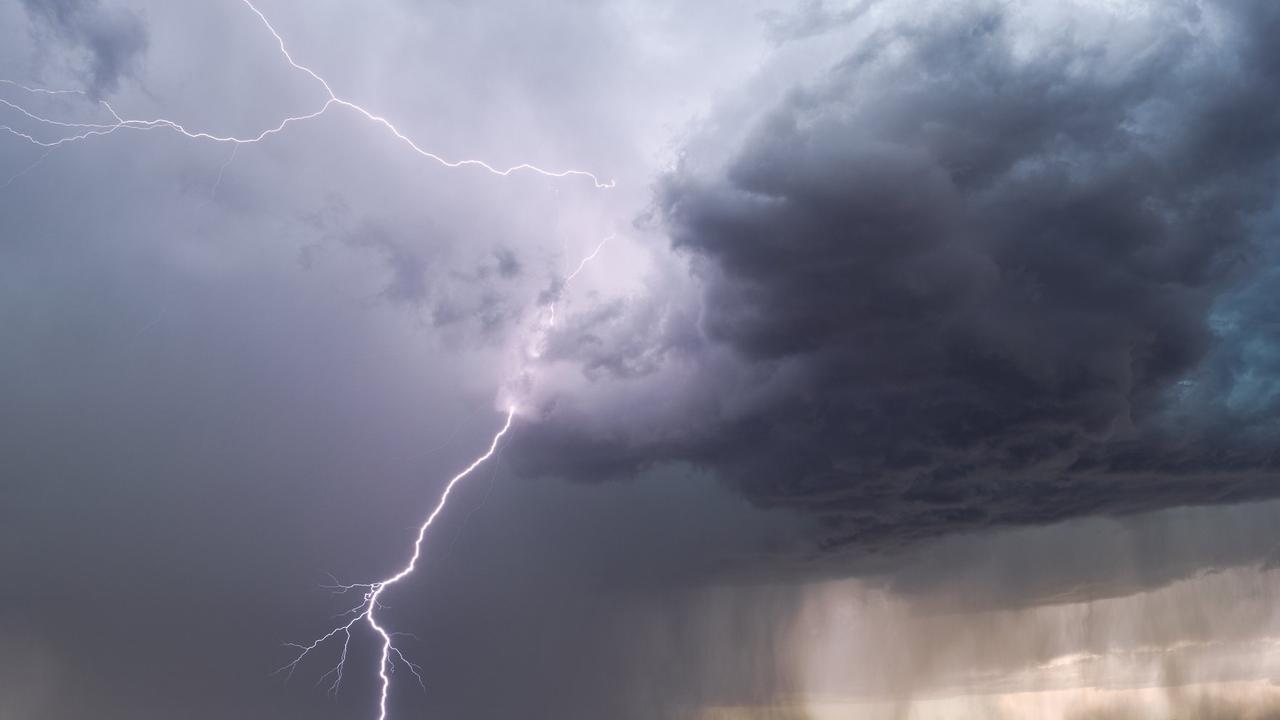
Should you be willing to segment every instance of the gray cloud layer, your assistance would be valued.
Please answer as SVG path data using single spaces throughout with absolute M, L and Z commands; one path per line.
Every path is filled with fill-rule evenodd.
M 1280 466 L 1274 443 L 1280 396 L 1254 388 L 1248 408 L 1229 400 L 1243 385 L 1271 375 L 1277 346 L 1269 242 L 1280 136 L 1280 11 L 1271 2 L 1170 4 L 1152 11 L 1142 42 L 1077 39 L 1069 29 L 1040 36 L 1030 52 L 1004 3 L 954 5 L 879 29 L 814 85 L 797 87 L 760 113 L 742 142 L 721 160 L 692 143 L 684 162 L 660 182 L 656 208 L 676 247 L 689 255 L 702 288 L 699 323 L 666 336 L 670 355 L 698 368 L 680 388 L 691 396 L 666 430 L 638 432 L 621 419 L 579 428 L 571 399 L 560 398 L 524 449 L 527 468 L 590 475 L 671 459 L 707 464 L 761 505 L 799 507 L 830 522 L 829 546 L 887 547 L 961 530 L 1273 495 Z M 762 397 L 747 409 L 728 410 L 736 397 Z M 1234 320 L 1230 329 L 1219 319 L 1226 306 Z
M 147 46 L 147 34 L 145 24 L 138 15 L 124 8 L 102 6 L 100 0 L 22 0 L 30 16 L 60 40 L 84 55 L 84 60 L 87 91 L 96 98 L 111 94 L 118 88 L 121 78 L 135 71 Z

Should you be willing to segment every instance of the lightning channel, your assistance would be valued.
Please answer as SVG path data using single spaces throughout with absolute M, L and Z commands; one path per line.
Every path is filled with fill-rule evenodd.
M 612 234 L 603 239 L 590 254 L 582 258 L 575 270 L 566 277 L 552 295 L 552 299 L 548 303 L 548 313 L 541 334 L 543 335 L 554 327 L 556 318 L 556 305 L 560 295 L 573 279 L 579 275 L 590 261 L 594 260 L 604 248 L 606 244 L 615 239 L 616 235 Z
M 394 574 L 374 582 L 345 584 L 336 580 L 325 588 L 339 595 L 355 592 L 361 593 L 361 601 L 338 616 L 344 620 L 310 643 L 287 643 L 296 651 L 292 659 L 276 671 L 290 677 L 300 664 L 315 651 L 335 640 L 341 641 L 337 664 L 320 678 L 320 684 L 332 676 L 329 692 L 337 694 L 343 678 L 353 629 L 361 622 L 365 622 L 381 642 L 377 674 L 380 682 L 378 720 L 386 720 L 388 713 L 387 706 L 393 673 L 397 664 L 409 670 L 421 685 L 426 687 L 419 668 L 411 662 L 395 644 L 396 633 L 389 631 L 378 618 L 377 611 L 383 606 L 380 601 L 388 588 L 412 574 L 417 569 L 428 530 L 444 510 L 453 489 L 496 453 L 502 440 L 511 428 L 518 413 L 518 406 L 513 402 L 507 405 L 504 423 L 492 438 L 487 450 L 448 481 L 435 505 L 419 527 L 407 563 Z M 534 331 L 535 341 L 543 341 L 554 325 L 556 302 L 565 289 L 604 248 L 616 236 L 611 234 L 603 239 L 589 254 L 583 257 L 573 271 L 553 286 L 555 291 L 550 300 L 544 301 L 549 312 L 543 313 Z
M 171 130 L 191 139 L 239 145 L 259 143 L 295 124 L 320 117 L 335 107 L 345 108 L 388 131 L 394 138 L 415 153 L 448 168 L 472 167 L 503 177 L 520 172 L 528 172 L 551 178 L 583 178 L 592 182 L 596 188 L 607 189 L 616 186 L 613 180 L 604 181 L 590 171 L 575 169 L 551 170 L 526 162 L 504 167 L 476 158 L 451 159 L 423 147 L 387 118 L 337 94 L 329 82 L 310 67 L 296 60 L 281 35 L 263 12 L 249 0 L 241 0 L 273 37 L 284 60 L 293 68 L 309 76 L 327 96 L 319 107 L 309 112 L 285 117 L 255 134 L 242 136 L 216 134 L 210 131 L 190 129 L 180 122 L 165 118 L 140 119 L 122 117 L 105 99 L 97 102 L 113 117 L 113 122 L 90 123 L 70 122 L 45 117 L 13 101 L 0 99 L 0 104 L 43 126 L 70 131 L 51 140 L 43 140 L 28 132 L 7 124 L 0 124 L 0 131 L 40 147 L 49 148 L 113 134 L 121 130 Z M 0 83 L 32 94 L 88 96 L 82 91 L 32 87 L 12 80 L 0 79 Z
M 365 622 L 380 640 L 381 646 L 378 673 L 380 684 L 378 720 L 385 720 L 388 714 L 387 703 L 391 686 L 391 675 L 397 662 L 414 674 L 420 683 L 425 685 L 419 668 L 408 660 L 395 644 L 396 633 L 389 631 L 380 621 L 377 614 L 383 594 L 393 585 L 408 577 L 416 570 L 428 530 L 444 510 L 455 487 L 495 454 L 501 441 L 511 428 L 517 411 L 516 406 L 510 405 L 507 409 L 504 423 L 492 438 L 487 450 L 449 480 L 435 505 L 418 529 L 410 557 L 406 564 L 392 575 L 370 583 L 344 584 L 339 583 L 328 587 L 338 593 L 362 591 L 362 601 L 341 615 L 348 621 L 335 627 L 309 644 L 289 644 L 298 651 L 292 660 L 277 671 L 291 674 L 308 655 L 331 640 L 341 637 L 342 643 L 338 664 L 321 678 L 336 677 L 329 690 L 336 693 L 341 682 L 353 628 L 361 622 Z
M 294 125 L 317 118 L 336 108 L 343 108 L 384 129 L 408 150 L 447 168 L 475 168 L 503 178 L 522 171 L 556 179 L 576 178 L 589 180 L 598 189 L 614 188 L 615 184 L 583 169 L 550 170 L 526 162 L 504 167 L 476 158 L 451 159 L 426 149 L 386 117 L 339 95 L 323 76 L 297 60 L 269 18 L 249 0 L 240 0 L 272 36 L 285 63 L 310 78 L 325 95 L 319 105 L 307 112 L 286 116 L 252 134 L 242 136 L 218 134 L 209 130 L 190 128 L 178 121 L 161 117 L 147 119 L 123 117 L 108 100 L 95 100 L 111 121 L 77 122 L 47 116 L 19 102 L 0 97 L 0 106 L 53 133 L 51 139 L 43 139 L 19 127 L 0 123 L 0 131 L 43 149 L 38 159 L 0 184 L 2 189 L 39 165 L 55 148 L 127 131 L 169 130 L 193 140 L 231 145 L 231 151 L 220 167 L 209 196 L 212 200 L 240 146 L 262 142 Z M 291 677 L 300 664 L 321 648 L 339 642 L 337 663 L 319 678 L 318 685 L 329 680 L 328 692 L 337 693 L 343 683 L 352 635 L 363 623 L 380 643 L 377 673 L 380 683 L 377 720 L 386 720 L 393 676 L 397 668 L 407 670 L 425 688 L 421 668 L 410 661 L 395 643 L 403 634 L 389 630 L 379 614 L 386 591 L 416 572 L 429 530 L 446 508 L 452 491 L 495 455 L 520 411 L 517 402 L 506 403 L 504 422 L 492 437 L 486 450 L 450 479 L 417 531 L 407 562 L 391 575 L 371 582 L 349 584 L 336 581 L 324 587 L 337 595 L 358 594 L 359 601 L 338 615 L 338 623 L 309 643 L 287 643 L 294 651 L 292 658 L 275 672 Z M 555 282 L 541 302 L 543 306 L 533 331 L 535 343 L 542 344 L 556 323 L 556 306 L 566 288 L 615 236 L 609 234 L 562 280 Z M 83 90 L 34 87 L 0 77 L 0 85 L 34 96 L 72 96 L 92 100 Z M 538 358 L 537 352 L 523 358 L 521 372 L 527 370 L 527 361 Z

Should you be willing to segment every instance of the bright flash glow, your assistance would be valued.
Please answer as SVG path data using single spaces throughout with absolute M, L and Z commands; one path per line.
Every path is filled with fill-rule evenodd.
M 472 166 L 503 177 L 522 170 L 553 178 L 580 177 L 588 179 L 598 188 L 613 188 L 613 180 L 603 181 L 594 174 L 583 170 L 548 170 L 529 163 L 521 163 L 503 168 L 479 159 L 449 159 L 423 148 L 388 119 L 338 95 L 324 78 L 309 67 L 296 61 L 288 49 L 282 37 L 262 12 L 248 0 L 242 0 L 274 38 L 283 57 L 289 65 L 311 77 L 323 90 L 327 97 L 319 107 L 310 112 L 286 117 L 254 135 L 240 137 L 190 129 L 176 121 L 164 118 L 140 119 L 122 117 L 107 101 L 99 101 L 114 120 L 109 123 L 85 123 L 67 122 L 44 117 L 14 102 L 0 98 L 0 104 L 21 114 L 30 120 L 46 126 L 73 131 L 53 140 L 43 140 L 10 125 L 0 124 L 0 130 L 38 146 L 48 148 L 111 134 L 123 129 L 134 130 L 169 129 L 192 139 L 239 145 L 258 143 L 282 131 L 290 125 L 319 117 L 335 106 L 346 108 L 389 131 L 395 138 L 417 154 L 450 168 Z M 69 94 L 86 95 L 82 91 L 35 88 L 10 80 L 0 80 L 4 84 L 30 93 L 54 95 Z

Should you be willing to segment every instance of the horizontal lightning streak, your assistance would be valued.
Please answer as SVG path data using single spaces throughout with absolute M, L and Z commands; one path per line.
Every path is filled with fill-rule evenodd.
M 493 165 L 486 161 L 472 158 L 452 160 L 422 147 L 385 117 L 338 95 L 324 78 L 309 67 L 296 61 L 281 36 L 265 15 L 249 0 L 242 0 L 276 40 L 279 50 L 290 66 L 308 75 L 321 86 L 328 97 L 319 108 L 309 113 L 285 117 L 275 125 L 250 136 L 217 135 L 210 132 L 189 130 L 181 123 L 166 118 L 144 119 L 124 119 L 105 101 L 100 102 L 113 116 L 115 123 L 81 123 L 65 122 L 43 117 L 11 101 L 0 99 L 1 104 L 20 113 L 29 119 L 47 126 L 83 130 L 54 140 L 42 140 L 13 126 L 0 124 L 0 130 L 33 144 L 47 148 L 112 134 L 121 129 L 145 130 L 168 129 L 192 139 L 224 143 L 253 144 L 279 133 L 291 124 L 316 118 L 324 114 L 335 105 L 347 108 L 389 131 L 394 137 L 417 154 L 449 168 L 476 167 L 498 176 L 508 176 L 517 172 L 530 172 L 551 178 L 583 177 L 590 180 L 596 188 L 611 188 L 615 186 L 614 180 L 603 181 L 594 174 L 584 170 L 550 170 L 528 163 L 521 163 L 504 168 Z M 53 95 L 74 94 L 85 96 L 82 91 L 36 88 L 0 78 L 0 83 L 32 93 Z
M 85 94 L 82 90 L 59 89 L 53 89 L 30 87 L 14 81 L 6 79 L 0 79 L 0 84 L 16 87 L 27 92 L 37 94 L 59 95 L 64 94 L 74 94 L 83 95 Z

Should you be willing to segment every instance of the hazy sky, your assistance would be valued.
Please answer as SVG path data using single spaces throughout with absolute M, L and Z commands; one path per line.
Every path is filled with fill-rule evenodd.
M 321 586 L 386 577 L 406 560 L 415 530 L 451 475 L 485 450 L 511 402 L 520 410 L 498 454 L 462 484 L 428 537 L 419 571 L 387 596 L 383 614 L 426 679 L 425 692 L 403 671 L 391 690 L 391 717 L 591 719 L 965 717 L 1275 717 L 1280 666 L 1280 451 L 1280 246 L 1275 242 L 1280 123 L 1280 8 L 1265 0 L 1005 2 L 348 2 L 256 2 L 300 64 L 440 158 L 587 172 L 599 178 L 444 167 L 353 108 L 337 106 L 249 145 L 186 137 L 167 126 L 131 127 L 44 147 L 128 119 L 165 119 L 195 133 L 248 138 L 325 106 L 325 87 L 288 63 L 265 25 L 242 0 L 196 3 L 0 0 L 0 419 L 0 718 L 376 718 L 376 642 L 357 632 L 339 694 L 325 692 L 338 647 L 328 645 L 289 676 L 273 673 L 353 603 Z

